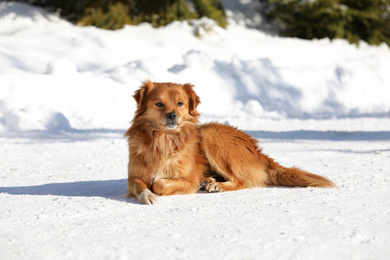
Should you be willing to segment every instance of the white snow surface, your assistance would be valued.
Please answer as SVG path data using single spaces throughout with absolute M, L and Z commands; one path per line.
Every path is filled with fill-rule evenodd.
M 0 2 L 0 259 L 390 259 L 390 219 L 390 49 L 386 46 L 371 47 L 362 42 L 358 48 L 342 40 L 304 40 L 278 37 L 254 28 L 261 28 L 261 18 L 255 12 L 259 1 L 225 1 L 230 21 L 225 31 L 206 18 L 191 22 L 175 22 L 165 27 L 156 29 L 147 24 L 111 31 L 73 25 L 41 9 L 16 2 Z M 123 134 L 129 126 L 135 109 L 133 94 L 144 79 L 162 82 L 193 83 L 202 101 L 198 108 L 202 115 L 201 122 L 216 121 L 232 125 L 244 130 L 259 140 L 264 152 L 287 167 L 294 165 L 329 178 L 338 185 L 336 189 L 300 188 L 261 188 L 222 193 L 158 197 L 158 205 L 146 206 L 125 197 L 128 153 Z M 194 30 L 201 34 L 201 38 L 194 37 Z

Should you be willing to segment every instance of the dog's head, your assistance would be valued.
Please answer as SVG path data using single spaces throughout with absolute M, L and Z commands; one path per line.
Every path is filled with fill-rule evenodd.
M 141 117 L 145 119 L 157 129 L 172 130 L 178 129 L 187 123 L 197 123 L 197 119 L 200 115 L 196 108 L 201 101 L 194 91 L 192 84 L 158 83 L 152 82 L 149 80 L 142 83 L 142 86 L 137 90 L 133 96 L 137 103 L 136 117 Z

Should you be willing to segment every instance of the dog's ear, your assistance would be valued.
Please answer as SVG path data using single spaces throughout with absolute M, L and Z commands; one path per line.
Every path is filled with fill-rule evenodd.
M 201 116 L 200 115 L 196 108 L 201 102 L 200 101 L 199 95 L 198 97 L 193 89 L 194 86 L 190 84 L 186 83 L 188 84 L 184 84 L 183 87 L 187 94 L 189 98 L 189 114 L 192 116 L 197 117 Z
M 152 81 L 150 80 L 145 80 L 141 86 L 140 89 L 137 90 L 133 96 L 136 102 L 137 102 L 138 108 L 140 108 L 144 106 L 147 100 L 146 96 L 151 92 L 154 87 L 154 85 Z

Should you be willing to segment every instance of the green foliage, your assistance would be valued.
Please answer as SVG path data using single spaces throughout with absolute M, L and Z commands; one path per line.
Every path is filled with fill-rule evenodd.
M 390 0 L 314 0 L 310 1 L 306 0 L 259 0 L 265 4 L 265 16 L 280 28 L 280 34 L 284 36 L 297 37 L 306 39 L 321 38 L 327 37 L 331 39 L 340 38 L 347 39 L 350 43 L 359 44 L 359 40 L 363 40 L 372 45 L 378 45 L 384 42 L 390 46 Z
M 190 0 L 195 10 L 190 11 L 189 1 L 183 0 L 18 0 L 50 9 L 57 12 L 62 16 L 69 20 L 85 26 L 91 25 L 102 28 L 109 29 L 120 29 L 126 24 L 130 24 L 135 25 L 146 21 L 156 27 L 163 26 L 175 20 L 184 20 L 193 19 L 205 16 L 215 20 L 221 27 L 226 27 L 227 23 L 226 17 L 220 0 Z
M 128 7 L 123 5 L 121 2 L 117 2 L 117 3 L 110 5 L 108 11 L 104 12 L 101 7 L 89 7 L 85 9 L 84 14 L 77 22 L 79 25 L 86 26 L 93 25 L 100 28 L 109 29 L 113 30 L 123 28 L 125 24 L 135 24 L 135 22 L 131 19 L 129 15 Z
M 193 3 L 196 10 L 200 17 L 205 16 L 210 18 L 216 21 L 221 28 L 226 28 L 227 24 L 226 15 L 224 11 L 223 6 L 220 0 L 191 0 Z
M 131 14 L 132 18 L 138 23 L 145 22 L 151 23 L 154 27 L 162 26 L 166 25 L 175 20 L 183 20 L 197 18 L 196 14 L 190 11 L 185 1 L 183 0 L 139 0 L 134 2 L 134 8 Z

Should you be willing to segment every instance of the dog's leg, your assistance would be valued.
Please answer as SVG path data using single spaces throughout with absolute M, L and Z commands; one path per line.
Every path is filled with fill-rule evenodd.
M 134 195 L 137 200 L 141 203 L 151 205 L 151 204 L 155 204 L 157 203 L 156 196 L 150 191 L 146 185 L 141 179 L 137 179 L 129 178 L 128 181 L 128 194 L 130 195 Z
M 181 178 L 170 179 L 166 178 L 156 180 L 153 184 L 152 187 L 153 192 L 159 195 L 168 195 L 185 194 L 189 194 L 194 193 L 200 188 L 198 180 L 186 178 L 183 177 Z
M 213 178 L 207 178 L 201 183 L 201 187 L 202 185 L 206 191 L 211 192 L 212 192 L 233 191 L 245 188 L 245 184 L 241 181 L 235 178 L 231 178 L 231 180 L 224 182 L 218 182 Z

